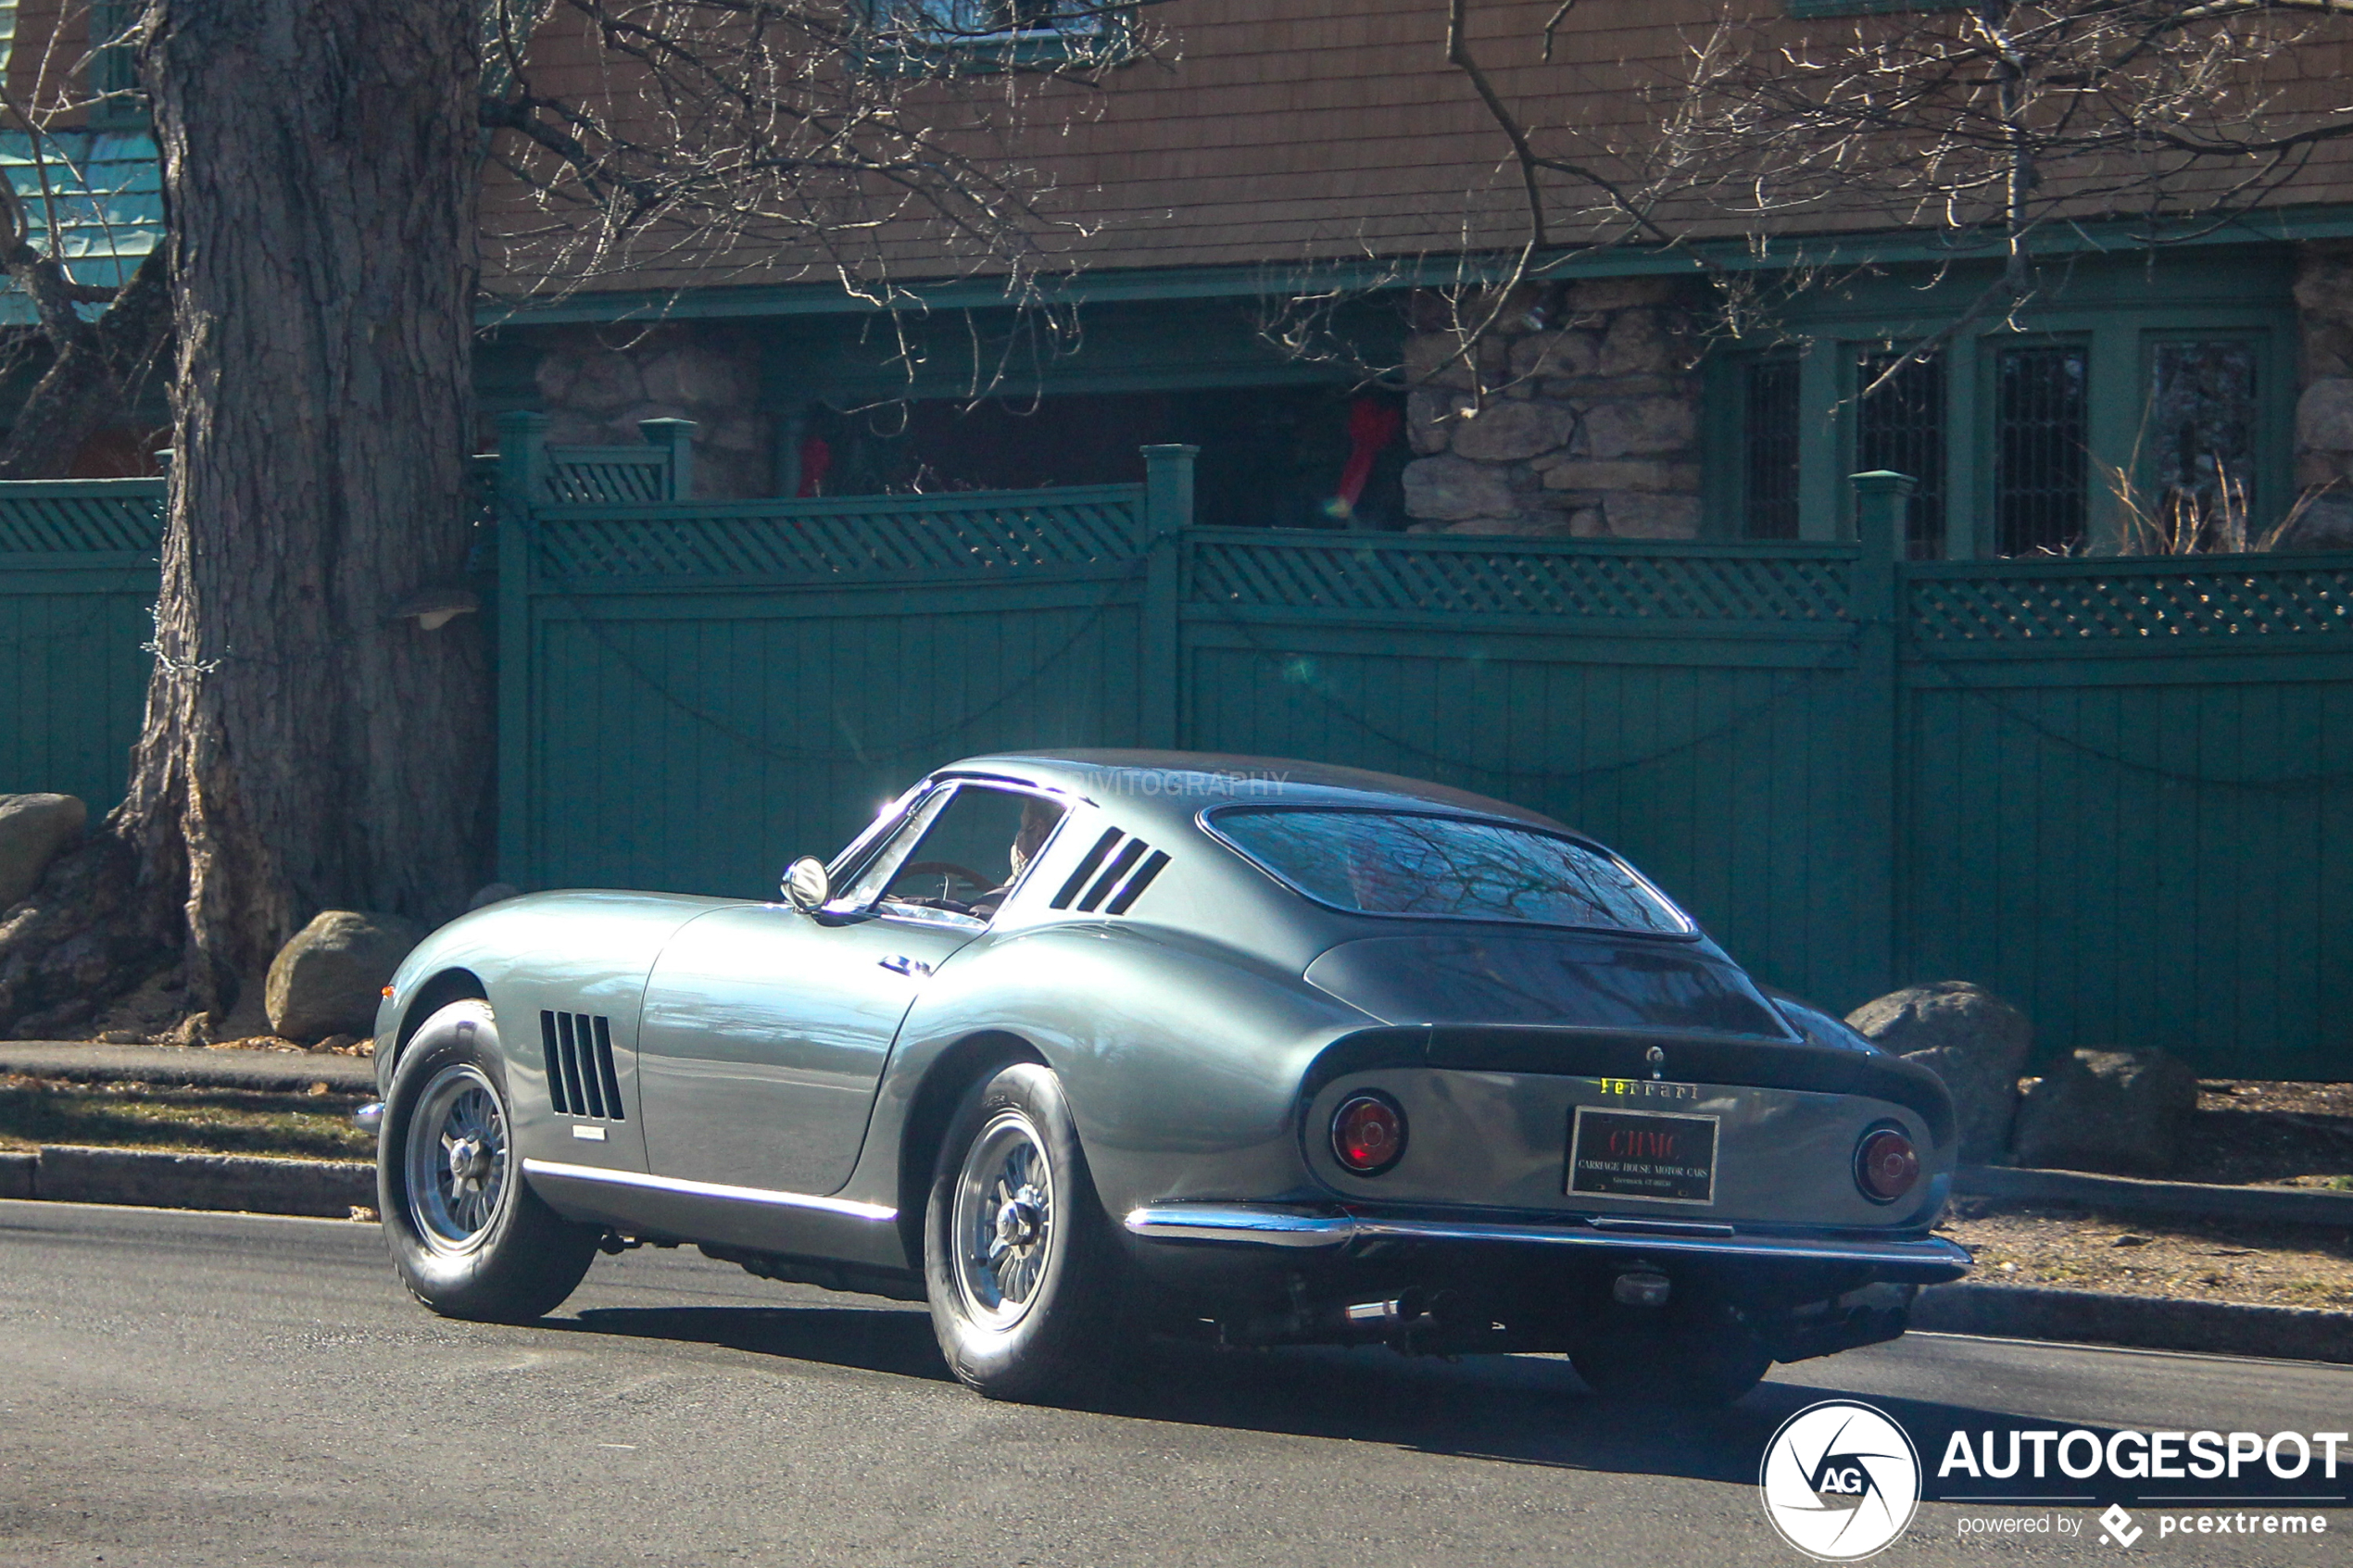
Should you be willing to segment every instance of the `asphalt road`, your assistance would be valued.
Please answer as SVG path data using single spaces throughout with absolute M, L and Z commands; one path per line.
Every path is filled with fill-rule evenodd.
M 482 1327 L 434 1319 L 398 1289 L 373 1227 L 333 1222 L 0 1201 L 0 1563 L 784 1563 L 1421 1565 L 1800 1563 L 1764 1519 L 1755 1481 L 1764 1443 L 1784 1417 L 1819 1398 L 1866 1398 L 1902 1422 L 1931 1464 L 1955 1426 L 2346 1430 L 2353 1414 L 2353 1369 L 1929 1337 L 1788 1368 L 1729 1412 L 1691 1418 L 1599 1403 L 1550 1357 L 1411 1362 L 1382 1350 L 1249 1354 L 1166 1346 L 1139 1355 L 1133 1385 L 1098 1409 L 992 1405 L 946 1381 L 920 1310 L 758 1281 L 689 1253 L 644 1251 L 600 1261 L 562 1315 L 533 1328 Z M 2153 1526 L 2128 1554 L 2101 1542 L 2093 1507 L 1929 1503 L 1878 1562 L 2170 1560 L 2185 1564 L 2345 1562 L 2353 1512 L 2334 1510 L 2326 1537 L 2160 1537 Z M 2072 1521 L 2082 1533 L 1960 1540 L 1964 1518 Z M 2309 1493 L 2343 1495 L 2353 1482 L 2306 1479 Z

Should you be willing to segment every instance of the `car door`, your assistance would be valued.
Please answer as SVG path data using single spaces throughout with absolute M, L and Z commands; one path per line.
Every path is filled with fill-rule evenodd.
M 693 920 L 668 943 L 650 974 L 641 1018 L 639 1057 L 648 1167 L 658 1176 L 812 1196 L 837 1191 L 853 1168 L 877 1084 L 900 1024 L 933 972 L 980 933 L 1062 814 L 1047 797 L 1008 787 L 963 782 L 946 784 L 915 801 L 903 821 L 817 916 L 781 904 L 726 908 Z

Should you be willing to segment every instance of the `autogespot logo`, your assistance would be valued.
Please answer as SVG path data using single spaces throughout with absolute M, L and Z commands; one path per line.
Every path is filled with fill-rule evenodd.
M 1760 1471 L 1760 1488 L 1767 1515 L 1782 1537 L 1800 1551 L 1823 1562 L 1848 1562 L 1870 1556 L 1896 1539 L 1909 1524 L 1920 1499 L 1922 1464 L 1903 1429 L 1878 1409 L 1852 1401 L 1831 1400 L 1811 1405 L 1789 1418 L 1768 1441 Z

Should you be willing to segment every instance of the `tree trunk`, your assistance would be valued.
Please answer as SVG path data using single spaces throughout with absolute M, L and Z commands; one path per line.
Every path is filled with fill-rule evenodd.
M 459 578 L 469 544 L 478 17 L 473 0 L 154 0 L 142 53 L 163 159 L 176 332 L 174 461 L 152 680 L 129 794 L 108 826 L 136 850 L 151 909 L 182 927 L 192 998 L 220 1018 L 297 927 L 321 908 L 371 908 L 433 921 L 455 912 L 484 875 L 491 814 L 492 703 L 479 615 L 431 632 L 387 613 L 418 590 Z
M 34 387 L 0 448 L 0 481 L 63 477 L 86 441 L 127 405 L 167 338 L 170 325 L 171 298 L 163 251 L 147 256 L 102 316 L 53 345 L 57 355 Z

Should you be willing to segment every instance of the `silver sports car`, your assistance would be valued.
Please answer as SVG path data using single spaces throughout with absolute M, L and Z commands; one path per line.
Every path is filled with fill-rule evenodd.
M 1671 900 L 1612 851 L 1548 819 L 1489 798 L 1390 776 L 1303 763 L 1184 754 L 1075 752 L 974 758 L 926 776 L 828 863 L 796 861 L 774 903 L 615 891 L 546 892 L 490 905 L 436 931 L 402 964 L 378 1016 L 381 1215 L 399 1273 L 429 1308 L 461 1317 L 526 1321 L 560 1304 L 599 1250 L 686 1243 L 766 1277 L 927 1301 L 948 1361 L 964 1382 L 999 1398 L 1047 1398 L 1099 1374 L 1134 1334 L 1188 1333 L 1243 1345 L 1382 1341 L 1407 1352 L 1563 1351 L 1601 1393 L 1701 1402 L 1737 1398 L 1770 1365 L 1895 1337 L 1919 1285 L 1959 1277 L 1968 1255 L 1930 1232 L 1947 1197 L 1957 1137 L 1950 1098 L 1932 1073 L 1880 1052 L 1830 1014 L 1757 986 Z

